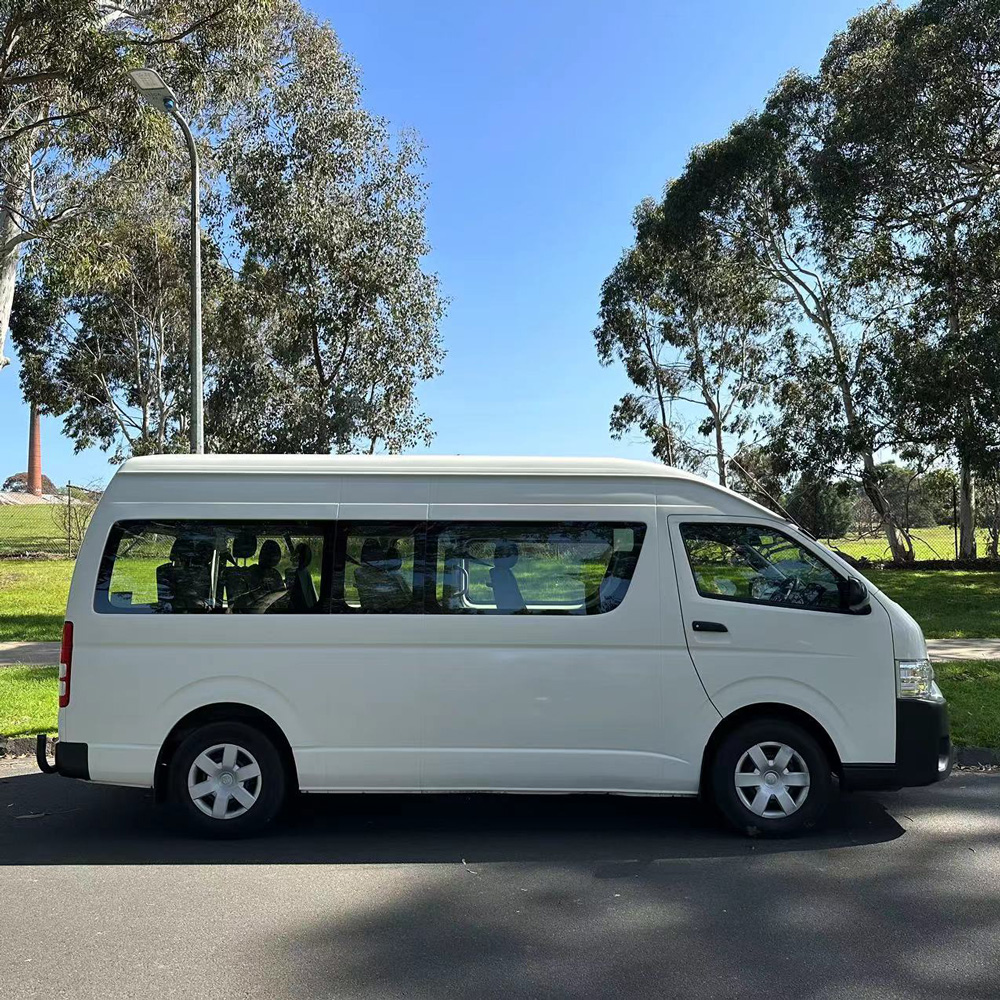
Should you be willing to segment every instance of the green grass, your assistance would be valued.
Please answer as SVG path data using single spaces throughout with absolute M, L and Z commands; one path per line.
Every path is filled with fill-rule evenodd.
M 906 570 L 865 570 L 864 575 L 915 618 L 928 638 L 1000 638 L 1000 572 L 938 570 L 932 571 Z
M 64 532 L 58 525 L 57 512 L 51 505 L 38 504 L 29 506 L 11 505 L 0 506 L 0 556 L 43 553 L 64 554 L 67 549 L 67 541 Z
M 948 701 L 953 741 L 960 746 L 970 746 L 1000 748 L 1000 662 L 978 660 L 935 663 L 934 668 L 939 685 Z
M 913 529 L 911 533 L 914 541 L 914 556 L 916 560 L 955 559 L 954 528 L 949 525 L 940 525 L 936 527 Z M 885 561 L 891 558 L 884 534 L 876 533 L 866 538 L 848 537 L 833 539 L 820 539 L 825 545 L 843 552 L 854 558 L 866 558 L 873 561 Z M 988 553 L 989 538 L 987 530 L 981 527 L 977 532 L 977 552 L 981 558 Z
M 0 641 L 56 641 L 60 639 L 73 563 L 69 560 L 0 560 Z
M 6 667 L 0 669 L 0 736 L 15 737 L 31 736 L 40 733 L 55 733 L 57 726 L 58 698 L 57 667 Z
M 1000 747 L 1000 661 L 954 661 L 935 664 L 935 672 L 941 688 L 949 702 L 953 741 L 960 746 Z M 57 667 L 14 667 L 0 669 L 0 736 L 30 736 L 40 732 L 55 733 L 57 721 Z

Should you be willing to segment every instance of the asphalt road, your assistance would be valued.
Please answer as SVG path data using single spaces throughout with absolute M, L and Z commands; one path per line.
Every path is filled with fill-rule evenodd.
M 144 791 L 100 787 L 34 772 L 29 764 L 0 764 L 0 998 L 29 998 L 325 998 L 641 998 L 958 998 L 993 1000 L 1000 994 L 1000 776 L 962 773 L 931 789 L 843 797 L 827 830 L 792 842 L 752 842 L 727 833 L 694 802 L 593 797 L 354 796 L 307 798 L 284 828 L 256 842 L 214 843 L 190 840 L 164 826 L 164 816 Z

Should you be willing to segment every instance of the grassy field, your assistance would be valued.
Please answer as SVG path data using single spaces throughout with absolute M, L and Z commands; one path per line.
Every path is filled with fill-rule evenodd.
M 934 664 L 934 670 L 939 684 L 949 704 L 953 740 L 957 745 L 1000 748 L 1000 661 L 956 661 Z
M 869 570 L 864 573 L 872 582 L 903 607 L 918 621 L 927 638 L 1000 638 L 1000 572 L 968 571 Z
M 55 733 L 57 725 L 58 698 L 57 667 L 5 667 L 0 670 L 0 736 L 15 737 L 31 736 L 40 733 Z
M 58 525 L 56 511 L 49 505 L 36 505 L 26 506 L 4 505 L 0 507 L 0 557 L 28 553 L 41 553 L 64 554 L 67 549 L 66 536 Z
M 980 746 L 1000 748 L 1000 661 L 967 661 L 935 664 L 935 672 L 942 690 L 949 701 L 953 741 L 960 746 Z M 57 713 L 56 667 L 30 668 L 0 668 L 0 736 L 30 736 L 40 732 L 52 733 L 56 731 Z
M 56 641 L 60 639 L 70 580 L 74 563 L 69 560 L 0 560 L 0 641 Z
M 955 559 L 954 530 L 949 524 L 928 528 L 913 529 L 912 533 L 914 540 L 914 555 L 916 560 Z M 890 553 L 883 534 L 861 539 L 850 537 L 831 539 L 821 539 L 823 544 L 841 551 L 855 558 L 866 558 L 872 561 L 882 561 L 890 559 Z M 987 530 L 980 527 L 977 531 L 977 550 L 981 558 L 988 552 L 989 539 Z

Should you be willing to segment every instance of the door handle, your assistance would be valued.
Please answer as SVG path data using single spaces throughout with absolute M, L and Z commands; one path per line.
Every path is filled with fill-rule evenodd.
M 698 632 L 715 632 L 724 633 L 729 631 L 723 623 L 709 621 L 696 620 L 692 622 L 692 630 Z

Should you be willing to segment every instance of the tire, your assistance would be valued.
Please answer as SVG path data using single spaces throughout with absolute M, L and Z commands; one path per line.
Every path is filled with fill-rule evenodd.
M 831 761 L 816 739 L 801 726 L 778 718 L 761 718 L 741 725 L 722 740 L 711 763 L 710 778 L 713 799 L 720 811 L 733 826 L 751 836 L 789 836 L 815 826 L 829 807 L 834 793 Z
M 208 724 L 190 733 L 178 747 L 172 758 L 169 777 L 170 797 L 186 829 L 201 836 L 217 838 L 238 838 L 257 834 L 273 822 L 282 809 L 286 798 L 287 776 L 279 753 L 270 738 L 251 725 L 235 721 Z

